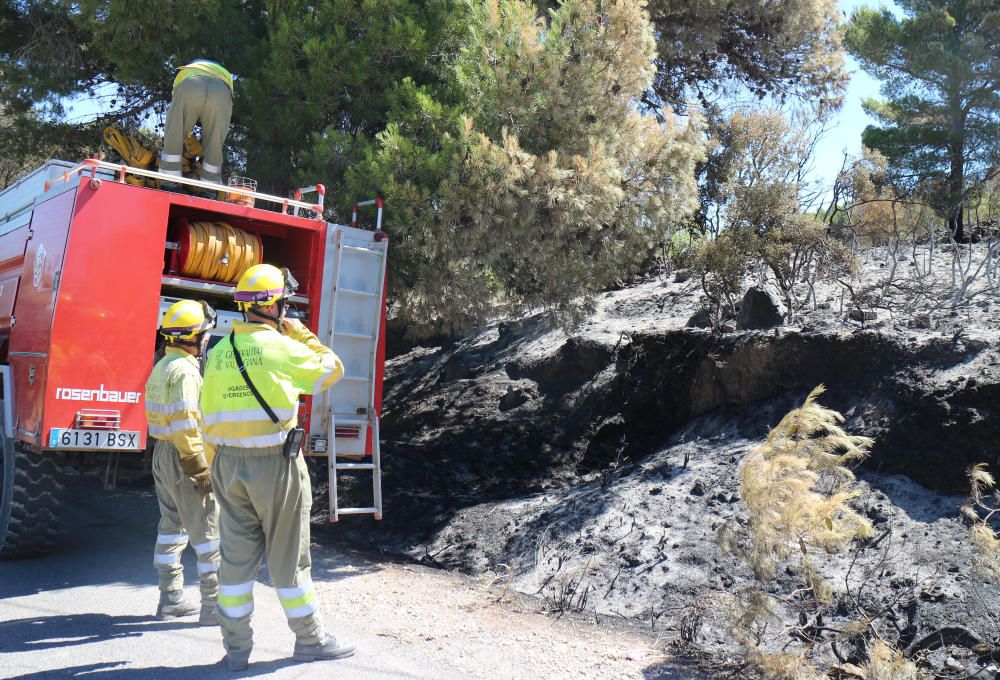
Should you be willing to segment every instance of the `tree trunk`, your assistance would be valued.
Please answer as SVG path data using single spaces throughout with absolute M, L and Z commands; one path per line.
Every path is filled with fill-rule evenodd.
M 953 100 L 951 105 L 950 122 L 951 131 L 949 143 L 949 149 L 950 171 L 948 179 L 948 227 L 955 241 L 961 243 L 965 241 L 963 218 L 964 162 L 964 139 L 965 117 L 960 100 Z

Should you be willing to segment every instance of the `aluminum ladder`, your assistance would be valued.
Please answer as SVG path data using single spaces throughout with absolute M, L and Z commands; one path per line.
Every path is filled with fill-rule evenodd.
M 375 402 L 378 347 L 381 329 L 388 240 L 376 238 L 381 231 L 382 213 L 381 201 L 367 201 L 357 205 L 351 226 L 335 225 L 331 246 L 335 249 L 331 283 L 333 291 L 327 330 L 333 348 L 345 363 L 345 376 L 328 393 L 328 424 L 329 520 L 335 523 L 341 515 L 372 514 L 377 521 L 382 518 L 381 460 L 379 436 L 379 419 Z M 368 472 L 372 475 L 372 506 L 339 507 L 338 474 Z M 376 233 L 356 229 L 357 208 L 363 205 L 378 205 Z M 372 445 L 370 461 L 366 460 L 366 444 L 370 436 Z

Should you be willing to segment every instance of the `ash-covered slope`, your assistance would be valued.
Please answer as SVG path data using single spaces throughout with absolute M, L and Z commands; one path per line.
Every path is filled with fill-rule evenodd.
M 659 628 L 678 629 L 701 607 L 707 611 L 700 639 L 725 649 L 725 636 L 712 616 L 714 597 L 740 588 L 750 576 L 717 548 L 715 533 L 722 523 L 741 516 L 737 495 L 737 467 L 743 456 L 815 385 L 827 384 L 823 403 L 846 414 L 851 432 L 876 437 L 877 444 L 862 474 L 866 493 L 859 504 L 883 538 L 856 558 L 833 558 L 824 570 L 836 587 L 868 585 L 869 607 L 896 596 L 907 602 L 901 645 L 922 645 L 933 631 L 959 626 L 995 646 L 1000 635 L 990 608 L 1000 593 L 970 572 L 971 551 L 958 513 L 969 464 L 1000 461 L 1000 336 L 984 307 L 976 319 L 952 318 L 934 330 L 911 329 L 905 320 L 886 320 L 864 329 L 843 320 L 831 309 L 813 311 L 800 328 L 721 334 L 683 327 L 699 302 L 692 284 L 653 281 L 602 296 L 594 316 L 571 334 L 549 328 L 541 315 L 494 324 L 463 340 L 439 347 L 419 347 L 389 362 L 383 430 L 385 521 L 375 525 L 341 524 L 337 535 L 439 566 L 477 573 L 496 572 L 524 592 L 542 594 L 555 606 L 581 608 L 646 621 Z

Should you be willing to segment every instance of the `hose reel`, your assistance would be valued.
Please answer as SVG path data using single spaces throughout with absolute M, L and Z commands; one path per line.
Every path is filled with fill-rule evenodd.
M 263 247 L 260 237 L 221 221 L 190 221 L 182 218 L 177 224 L 178 264 L 180 274 L 187 277 L 235 284 L 246 270 L 263 261 Z

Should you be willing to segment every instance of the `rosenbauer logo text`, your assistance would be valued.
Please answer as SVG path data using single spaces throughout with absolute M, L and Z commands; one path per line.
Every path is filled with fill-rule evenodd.
M 56 388 L 56 399 L 61 400 L 84 401 L 94 401 L 114 403 L 139 403 L 141 396 L 141 392 L 106 390 L 102 383 L 98 389 L 61 388 Z

